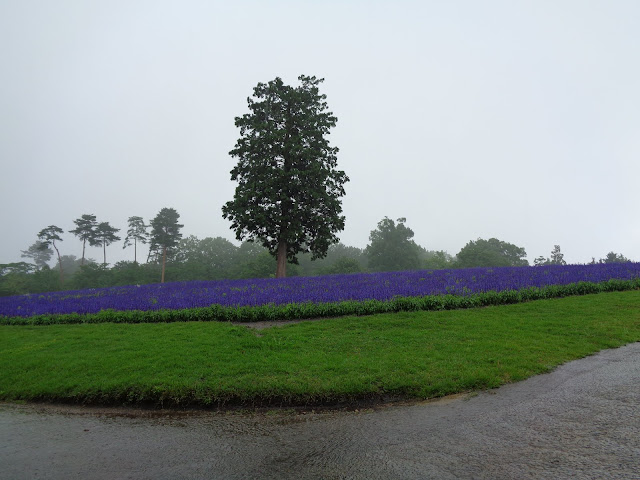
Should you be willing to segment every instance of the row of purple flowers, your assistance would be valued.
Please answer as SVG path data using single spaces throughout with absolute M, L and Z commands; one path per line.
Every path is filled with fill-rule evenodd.
M 629 280 L 640 277 L 640 263 L 630 263 L 529 267 L 512 267 L 409 271 L 269 279 L 181 282 L 35 294 L 0 298 L 0 315 L 27 317 L 40 314 L 95 313 L 105 309 L 131 310 L 183 309 L 218 304 L 224 306 L 252 306 L 309 302 L 320 303 L 346 301 L 389 300 L 396 296 L 419 296 L 445 294 L 466 295 L 489 291 L 518 290 L 523 288 L 570 284 L 584 281 L 597 283 L 613 279 Z

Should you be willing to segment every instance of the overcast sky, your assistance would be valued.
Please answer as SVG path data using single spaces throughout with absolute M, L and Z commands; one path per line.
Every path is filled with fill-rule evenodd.
M 235 238 L 228 221 L 221 218 L 221 205 L 232 199 L 235 186 L 229 176 L 235 162 L 228 154 L 239 137 L 233 118 L 248 112 L 246 100 L 256 84 L 279 77 L 293 85 L 301 73 L 326 78 L 320 89 L 339 121 L 329 140 L 339 148 L 338 165 L 350 178 L 343 201 L 346 227 L 339 237 L 344 244 L 365 248 L 370 232 L 383 217 L 406 217 L 418 245 L 455 254 L 470 240 L 495 237 L 525 248 L 530 261 L 559 244 L 569 263 L 585 263 L 614 251 L 640 262 L 640 4 L 637 0 L 427 1 L 170 1 L 5 0 L 0 3 L 0 155 L 2 164 L 0 263 L 17 262 L 42 228 L 54 224 L 69 231 L 75 219 L 88 212 L 120 229 L 123 240 L 130 215 L 151 219 L 165 206 L 178 210 L 185 236 Z M 68 233 L 60 245 L 61 253 L 82 256 L 81 242 Z M 107 249 L 108 262 L 134 258 L 132 249 L 123 250 L 121 241 Z M 101 249 L 93 248 L 87 256 L 101 260 Z

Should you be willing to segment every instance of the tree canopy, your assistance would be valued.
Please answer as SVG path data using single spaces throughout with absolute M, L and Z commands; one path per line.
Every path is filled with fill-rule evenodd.
M 97 223 L 96 216 L 91 214 L 84 214 L 78 219 L 74 220 L 76 227 L 75 229 L 69 231 L 82 241 L 82 256 L 81 262 L 84 266 L 86 245 L 87 240 L 91 246 L 97 245 L 96 238 L 96 231 Z
M 95 235 L 94 239 L 95 244 L 103 247 L 103 265 L 106 265 L 106 247 L 114 242 L 120 240 L 120 237 L 115 234 L 119 231 L 119 229 L 111 226 L 108 222 L 101 222 L 96 226 L 95 231 Z
M 470 241 L 460 251 L 457 255 L 457 265 L 462 268 L 479 267 L 520 266 L 525 266 L 529 265 L 524 248 L 518 247 L 516 245 L 493 238 L 486 240 L 480 238 L 475 241 Z
M 50 225 L 38 233 L 38 238 L 40 241 L 39 245 L 44 249 L 53 246 L 57 254 L 60 272 L 60 282 L 61 286 L 64 283 L 63 270 L 61 258 L 60 253 L 57 247 L 55 242 L 57 241 L 61 242 L 62 238 L 59 236 L 64 233 L 63 229 L 55 225 Z
M 33 259 L 34 263 L 38 269 L 44 268 L 50 260 L 54 252 L 46 245 L 41 241 L 38 240 L 33 244 L 26 250 L 21 250 L 21 258 L 29 258 Z
M 422 264 L 422 268 L 429 269 L 446 269 L 451 268 L 455 266 L 455 259 L 447 252 L 442 250 L 436 251 L 426 250 L 421 251 Z
M 622 263 L 629 262 L 629 258 L 628 260 L 623 254 L 619 254 L 612 251 L 611 251 L 602 259 L 600 259 L 600 263 Z
M 224 279 L 229 273 L 233 265 L 235 255 L 238 248 L 229 241 L 221 237 L 199 239 L 195 236 L 191 235 L 182 239 L 177 247 L 175 258 L 176 262 L 184 264 L 184 270 L 189 273 L 182 278 L 195 279 Z
M 151 222 L 152 231 L 150 235 L 151 241 L 150 250 L 161 250 L 162 254 L 162 263 L 161 282 L 164 284 L 167 253 L 177 246 L 182 236 L 180 230 L 184 225 L 177 223 L 180 216 L 176 210 L 172 208 L 163 208 Z
M 128 218 L 128 224 L 129 228 L 127 232 L 127 236 L 125 238 L 123 248 L 125 248 L 133 244 L 134 248 L 134 263 L 137 263 L 137 246 L 138 242 L 146 244 L 149 236 L 147 230 L 147 226 L 144 222 L 143 218 L 138 216 L 132 216 Z
M 409 228 L 405 226 L 406 218 L 401 218 L 397 219 L 397 224 L 392 220 L 386 217 L 378 223 L 377 228 L 370 233 L 370 244 L 366 247 L 365 252 L 368 259 L 368 264 L 370 269 L 376 271 L 393 271 L 417 269 L 420 268 L 420 248 L 412 239 L 415 233 Z
M 336 233 L 344 229 L 345 218 L 342 214 L 341 197 L 345 195 L 344 184 L 349 180 L 345 172 L 337 169 L 337 147 L 331 147 L 327 138 L 331 128 L 336 125 L 337 119 L 328 109 L 325 94 L 320 94 L 318 86 L 324 80 L 302 75 L 298 79 L 301 84 L 296 87 L 285 85 L 280 78 L 255 86 L 253 97 L 247 99 L 250 112 L 235 119 L 235 124 L 240 130 L 240 137 L 230 155 L 239 161 L 231 172 L 231 180 L 239 182 L 233 199 L 222 207 L 223 217 L 230 220 L 238 240 L 258 241 L 277 259 L 276 277 L 286 276 L 286 260 L 297 264 L 297 253 L 312 253 L 314 259 L 325 257 L 329 245 L 338 241 Z

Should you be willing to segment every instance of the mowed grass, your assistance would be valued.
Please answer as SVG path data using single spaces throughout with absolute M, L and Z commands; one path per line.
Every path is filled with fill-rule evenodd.
M 391 397 L 425 399 L 460 392 L 494 387 L 551 370 L 559 364 L 610 348 L 640 340 L 640 290 L 633 290 L 467 310 L 386 314 L 309 321 L 260 330 L 225 323 L 207 322 L 155 324 L 97 324 L 0 327 L 0 400 L 30 400 L 109 404 L 144 404 L 158 406 L 216 406 L 313 405 L 374 400 Z

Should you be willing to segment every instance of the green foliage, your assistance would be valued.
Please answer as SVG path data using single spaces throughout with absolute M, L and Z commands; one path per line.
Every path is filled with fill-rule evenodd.
M 550 259 L 544 257 L 544 256 L 540 256 L 535 259 L 534 260 L 534 265 L 536 266 L 540 266 L 549 265 L 550 263 Z
M 172 253 L 173 249 L 178 246 L 179 242 L 182 237 L 180 230 L 184 225 L 177 223 L 180 216 L 176 210 L 172 208 L 163 208 L 151 221 L 152 230 L 150 235 L 151 245 L 151 250 L 162 249 L 166 249 L 168 254 Z
M 480 238 L 476 241 L 471 241 L 457 253 L 457 266 L 461 268 L 484 267 L 517 266 L 525 266 L 530 265 L 526 259 L 526 253 L 525 249 L 509 243 L 493 238 L 486 240 Z
M 60 258 L 60 262 L 62 266 L 63 270 L 68 277 L 71 277 L 79 270 L 82 265 L 82 261 L 74 255 L 62 255 Z M 95 260 L 89 258 L 85 260 L 85 264 L 95 263 Z
M 8 274 L 27 274 L 33 272 L 35 267 L 33 265 L 26 262 L 15 262 L 17 263 L 0 264 L 0 277 Z
M 0 296 L 24 295 L 30 292 L 30 287 L 27 275 L 18 273 L 8 273 L 0 276 Z
M 443 269 L 454 268 L 455 264 L 455 259 L 449 254 L 445 251 L 431 251 L 425 250 L 421 248 L 421 253 L 420 255 L 422 264 L 422 268 L 427 269 Z
M 176 264 L 172 266 L 184 273 L 178 275 L 181 280 L 219 280 L 228 278 L 232 269 L 234 258 L 238 249 L 237 247 L 227 240 L 221 237 L 213 238 L 208 237 L 201 240 L 192 235 L 186 238 L 182 239 L 177 247 L 175 257 Z
M 52 270 L 46 265 L 41 268 L 34 271 L 32 265 L 25 262 L 21 262 L 14 264 L 10 264 L 0 265 L 0 296 L 6 296 L 55 291 L 59 288 L 56 272 Z
M 57 241 L 61 242 L 62 238 L 59 236 L 65 232 L 60 228 L 54 225 L 50 225 L 38 233 L 38 239 L 40 240 L 40 244 L 42 248 L 47 248 L 52 245 L 57 254 L 59 262 L 60 275 L 59 279 L 60 285 L 61 287 L 64 282 L 64 277 L 62 263 L 60 253 L 57 247 L 55 242 Z
M 81 266 L 79 269 L 73 276 L 70 281 L 75 289 L 98 288 L 108 287 L 113 285 L 113 272 L 105 265 L 101 265 L 94 263 L 89 263 Z
M 346 256 L 342 256 L 320 270 L 321 275 L 340 274 L 358 273 L 363 271 L 360 262 L 354 258 L 350 258 Z
M 80 219 L 73 220 L 76 225 L 76 229 L 68 231 L 81 240 L 83 245 L 82 252 L 81 263 L 84 264 L 85 258 L 85 252 L 87 240 L 91 246 L 98 245 L 96 227 L 97 229 L 97 223 L 96 216 L 91 214 L 83 214 Z
M 29 289 L 28 274 L 34 271 L 34 265 L 24 262 L 16 262 L 18 263 L 0 264 L 0 296 L 17 295 L 28 293 Z
M 147 231 L 148 226 L 144 222 L 143 218 L 138 216 L 133 216 L 128 218 L 128 224 L 129 228 L 124 241 L 123 249 L 132 245 L 134 246 L 134 263 L 137 263 L 137 246 L 138 242 L 144 244 L 148 243 L 149 235 Z
M 328 253 L 324 260 L 329 262 L 344 258 L 354 259 L 359 265 L 362 271 L 366 270 L 367 262 L 366 256 L 364 250 L 360 248 L 345 245 L 339 242 L 339 243 L 331 245 L 328 250 Z
M 401 218 L 397 219 L 397 224 L 392 220 L 386 217 L 378 223 L 377 228 L 371 232 L 369 239 L 371 243 L 365 248 L 365 253 L 368 259 L 368 265 L 370 270 L 375 271 L 391 271 L 412 270 L 420 268 L 420 257 L 421 249 L 412 239 L 414 232 L 405 226 L 406 218 Z
M 165 269 L 167 256 L 171 256 L 175 247 L 177 247 L 182 236 L 180 230 L 184 225 L 177 223 L 180 216 L 176 210 L 172 208 L 163 208 L 151 222 L 152 231 L 150 237 L 151 240 L 150 251 L 162 251 L 162 261 L 161 282 L 165 281 Z
M 62 241 L 60 234 L 65 233 L 62 229 L 54 225 L 51 225 L 46 228 L 42 230 L 38 233 L 38 237 L 40 240 L 42 245 L 48 247 L 51 245 L 55 245 L 55 241 Z
M 45 244 L 41 241 L 37 241 L 29 247 L 26 251 L 24 250 L 21 251 L 21 258 L 29 258 L 33 259 L 34 263 L 38 269 L 44 268 L 50 260 L 54 252 Z
M 30 275 L 30 284 L 29 293 L 38 293 L 54 291 L 58 288 L 55 271 L 46 266 Z
M 231 172 L 231 179 L 238 182 L 233 199 L 222 206 L 223 217 L 230 220 L 238 240 L 254 241 L 262 245 L 274 256 L 285 255 L 289 263 L 298 263 L 297 254 L 309 251 L 315 259 L 324 257 L 330 244 L 337 242 L 336 233 L 344 229 L 344 218 L 340 199 L 345 193 L 343 185 L 349 180 L 344 172 L 337 169 L 337 148 L 330 146 L 326 137 L 338 120 L 327 109 L 326 96 L 319 93 L 319 84 L 324 80 L 303 75 L 299 77 L 300 87 L 287 86 L 279 77 L 268 83 L 259 83 L 254 89 L 254 98 L 248 98 L 249 113 L 235 119 L 235 124 L 240 130 L 240 137 L 230 155 L 238 159 L 238 163 Z
M 103 247 L 103 265 L 106 265 L 106 247 L 115 242 L 120 240 L 120 237 L 115 234 L 120 230 L 114 227 L 113 227 L 107 222 L 101 222 L 96 226 L 94 236 L 94 243 Z
M 124 285 L 147 284 L 156 282 L 161 273 L 161 266 L 152 263 L 148 264 L 141 264 L 134 262 L 121 261 L 116 263 L 111 269 L 111 277 L 114 285 Z
M 251 242 L 244 242 L 237 250 L 233 258 L 232 265 L 230 268 L 228 278 L 268 278 L 274 276 L 276 261 L 266 248 Z M 299 266 L 291 263 L 287 266 L 289 276 L 295 276 L 299 275 Z
M 263 251 L 256 255 L 248 256 L 240 260 L 236 266 L 234 271 L 237 276 L 236 278 L 267 278 L 273 276 L 276 268 L 276 262 L 272 255 L 264 248 Z
M 350 273 L 363 272 L 367 271 L 367 259 L 362 248 L 347 246 L 339 242 L 331 245 L 328 249 L 327 254 L 324 258 L 312 260 L 311 254 L 301 254 L 299 257 L 299 273 L 303 276 L 312 276 L 339 273 Z
M 554 245 L 554 249 L 552 250 L 551 255 L 550 263 L 554 265 L 566 265 L 566 261 L 564 260 L 564 256 L 561 252 L 560 246 L 558 245 Z
M 628 260 L 624 255 L 616 253 L 612 251 L 608 253 L 604 259 L 600 259 L 599 263 L 624 263 L 629 262 L 629 258 Z

